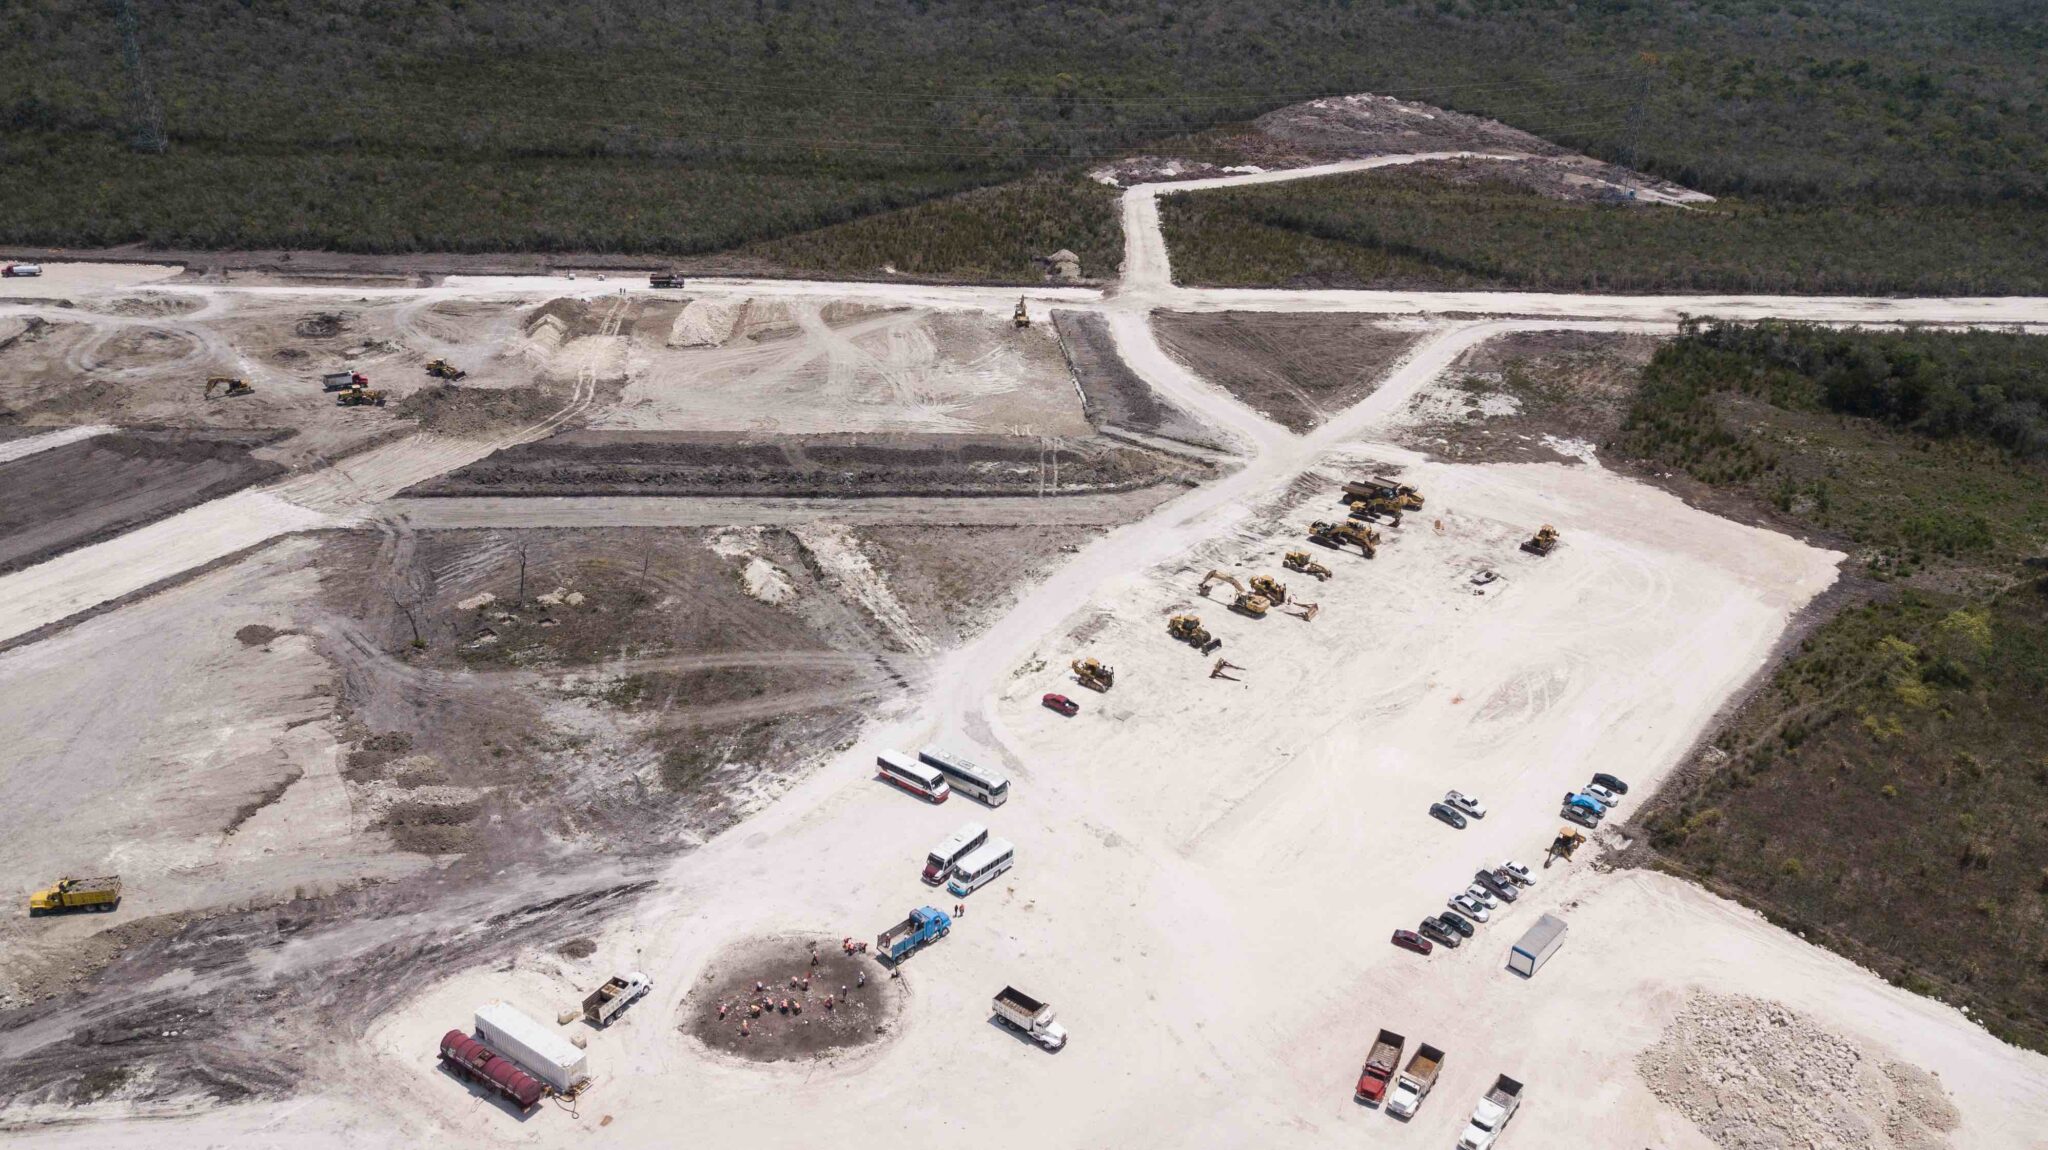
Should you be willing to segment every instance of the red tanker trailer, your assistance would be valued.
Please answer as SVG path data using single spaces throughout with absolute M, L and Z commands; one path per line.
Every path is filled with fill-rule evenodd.
M 460 1030 L 449 1030 L 441 1040 L 440 1058 L 456 1071 L 512 1100 L 522 1111 L 534 1107 L 544 1095 L 545 1089 L 537 1079 Z

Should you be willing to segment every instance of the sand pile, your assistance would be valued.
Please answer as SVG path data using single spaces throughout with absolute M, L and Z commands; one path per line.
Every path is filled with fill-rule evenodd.
M 1638 1056 L 1637 1068 L 1654 1094 L 1686 1115 L 1715 1145 L 1730 1150 L 1777 1150 L 1794 1147 L 1888 1150 L 1943 1150 L 1952 1144 L 1942 1135 L 1958 1126 L 1959 1116 L 1937 1079 L 1922 1070 L 1878 1057 L 1779 1004 L 1758 998 L 1695 993 L 1665 1030 L 1659 1042 Z

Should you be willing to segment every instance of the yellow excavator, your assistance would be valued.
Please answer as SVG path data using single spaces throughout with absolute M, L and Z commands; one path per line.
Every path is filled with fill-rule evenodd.
M 1169 634 L 1177 640 L 1184 642 L 1206 654 L 1212 653 L 1222 645 L 1222 641 L 1214 637 L 1202 624 L 1198 616 L 1190 614 L 1172 616 L 1169 622 Z
M 1114 668 L 1102 663 L 1097 659 L 1091 657 L 1083 659 L 1076 659 L 1071 664 L 1071 668 L 1081 686 L 1097 691 L 1106 693 L 1113 685 L 1115 677 Z
M 1231 605 L 1232 609 L 1253 618 L 1263 618 L 1274 604 L 1273 600 L 1257 592 L 1255 577 L 1253 590 L 1248 590 L 1245 585 L 1236 578 L 1221 570 L 1210 570 L 1199 585 L 1198 594 L 1206 597 L 1210 588 L 1218 582 L 1227 583 L 1238 592 Z
M 1559 543 L 1559 532 L 1552 526 L 1545 523 L 1533 537 L 1522 544 L 1520 549 L 1538 556 L 1546 556 L 1552 552 Z
M 451 382 L 458 381 L 466 377 L 467 372 L 457 368 L 444 359 L 435 359 L 426 364 L 425 371 L 429 376 Z
M 358 387 L 350 387 L 337 392 L 337 406 L 347 407 L 371 405 L 379 407 L 385 406 L 387 397 L 384 391 Z
M 1024 298 L 1020 297 L 1013 315 L 1013 323 L 1016 328 L 1027 328 L 1031 322 Z
M 1319 581 L 1325 581 L 1332 577 L 1332 571 L 1327 567 L 1313 560 L 1308 552 L 1300 550 L 1288 551 L 1282 561 L 1285 567 L 1311 576 Z
M 1337 523 L 1318 521 L 1312 523 L 1308 537 L 1311 541 L 1334 550 L 1342 549 L 1346 545 L 1357 545 L 1367 559 L 1375 557 L 1381 538 L 1377 531 L 1349 521 Z
M 224 395 L 230 397 L 248 395 L 254 392 L 254 387 L 239 377 L 214 376 L 207 380 L 204 391 L 205 398 L 212 398 L 216 390 L 225 387 Z

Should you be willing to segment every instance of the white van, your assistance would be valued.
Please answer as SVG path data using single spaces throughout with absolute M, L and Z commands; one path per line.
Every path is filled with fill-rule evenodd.
M 1015 847 L 1006 840 L 992 838 L 958 862 L 953 869 L 953 877 L 946 887 L 952 894 L 964 897 L 1009 870 L 1014 862 Z
M 970 822 L 965 824 L 930 852 L 922 877 L 926 884 L 936 886 L 944 882 L 953 868 L 965 855 L 984 844 L 988 837 L 987 828 L 977 823 Z
M 923 763 L 939 770 L 946 776 L 953 789 L 970 796 L 993 808 L 1006 802 L 1009 795 L 1009 780 L 999 772 L 982 767 L 951 751 L 926 749 L 919 753 L 919 758 Z
M 884 750 L 878 756 L 879 774 L 884 780 L 934 803 L 944 802 L 950 796 L 950 789 L 943 775 L 937 769 L 915 761 L 898 751 Z

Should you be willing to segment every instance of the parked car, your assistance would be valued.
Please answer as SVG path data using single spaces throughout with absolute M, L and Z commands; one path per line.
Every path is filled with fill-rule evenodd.
M 1460 945 L 1461 939 L 1455 932 L 1433 916 L 1423 918 L 1420 924 L 1420 933 L 1425 937 L 1448 947 L 1455 948 Z
M 1490 910 L 1498 906 L 1498 901 L 1494 895 L 1488 888 L 1475 883 L 1467 888 L 1464 893 L 1482 905 Z
M 1077 703 L 1063 694 L 1053 693 L 1043 695 L 1042 702 L 1044 706 L 1066 716 L 1071 717 L 1078 713 L 1079 707 Z
M 1612 807 L 1618 805 L 1620 801 L 1619 795 L 1608 788 L 1596 782 L 1588 785 L 1584 792 L 1600 802 L 1603 806 Z
M 1501 872 L 1481 870 L 1475 874 L 1475 882 L 1494 894 L 1499 901 L 1514 902 L 1519 898 L 1519 892 L 1513 880 Z
M 1624 795 L 1628 793 L 1629 787 L 1624 781 L 1613 775 L 1603 772 L 1592 775 L 1592 782 L 1609 790 L 1619 795 Z
M 1486 816 L 1486 808 L 1480 801 L 1453 789 L 1445 794 L 1444 802 L 1471 817 L 1482 818 Z
M 1398 929 L 1393 932 L 1391 941 L 1395 945 L 1415 952 L 1422 955 L 1432 954 L 1433 946 L 1432 942 L 1413 931 Z
M 1603 816 L 1606 811 L 1606 806 L 1588 794 L 1567 792 L 1562 801 L 1565 807 L 1582 810 L 1595 817 Z
M 1463 936 L 1469 938 L 1474 936 L 1476 929 L 1472 922 L 1461 915 L 1451 910 L 1446 910 L 1438 913 L 1437 918 Z
M 1467 894 L 1461 892 L 1452 896 L 1448 901 L 1450 906 L 1471 916 L 1475 921 L 1483 923 L 1490 920 L 1490 912 L 1486 907 Z
M 1466 818 L 1458 811 L 1442 803 L 1433 803 L 1429 809 L 1429 815 L 1457 829 L 1465 829 L 1468 824 Z
M 1512 860 L 1507 860 L 1502 863 L 1499 869 L 1506 872 L 1515 882 L 1525 886 L 1534 886 L 1537 880 L 1529 868 Z

